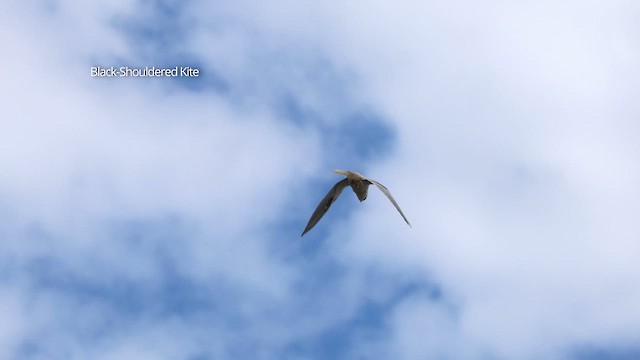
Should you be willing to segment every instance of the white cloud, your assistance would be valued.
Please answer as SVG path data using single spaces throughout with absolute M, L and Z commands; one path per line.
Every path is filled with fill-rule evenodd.
M 452 335 L 460 342 L 474 343 L 500 358 L 564 357 L 575 345 L 594 344 L 620 346 L 636 344 L 639 326 L 639 288 L 634 280 L 640 273 L 632 254 L 639 252 L 640 228 L 634 218 L 638 211 L 639 160 L 637 106 L 627 100 L 631 86 L 640 74 L 631 61 L 638 53 L 626 47 L 636 35 L 628 14 L 636 5 L 622 2 L 603 8 L 594 2 L 575 11 L 574 6 L 536 3 L 479 5 L 464 3 L 465 12 L 452 5 L 408 6 L 374 8 L 343 28 L 352 50 L 347 53 L 364 71 L 370 94 L 379 100 L 380 107 L 396 120 L 401 139 L 397 163 L 376 171 L 402 186 L 397 197 L 414 225 L 412 236 L 394 226 L 400 224 L 390 211 L 358 214 L 367 230 L 355 231 L 353 250 L 362 249 L 360 257 L 375 257 L 399 267 L 420 266 L 433 271 L 460 303 L 462 333 Z M 407 331 L 396 339 L 401 348 L 410 350 L 417 341 L 415 331 Z M 382 198 L 367 207 L 390 207 Z M 460 358 L 452 347 L 444 351 L 453 358 Z M 376 26 L 383 17 L 385 26 Z M 417 350 L 413 357 L 426 354 Z
M 127 18 L 136 10 L 118 5 L 49 4 L 34 15 L 38 22 L 20 22 L 29 12 L 12 3 L 16 18 L 3 11 L 3 45 L 12 56 L 4 57 L 3 114 L 0 124 L 0 214 L 7 220 L 0 228 L 4 268 L 0 268 L 0 312 L 7 320 L 0 333 L 2 349 L 15 349 L 80 314 L 71 329 L 42 340 L 39 351 L 64 357 L 143 358 L 241 354 L 241 336 L 249 338 L 258 358 L 272 358 L 293 342 L 315 337 L 350 318 L 365 301 L 383 302 L 398 291 L 388 284 L 377 288 L 365 272 L 372 266 L 402 282 L 404 273 L 441 287 L 444 298 L 428 300 L 414 293 L 380 316 L 389 338 L 379 343 L 358 332 L 346 353 L 389 354 L 401 358 L 567 358 L 574 347 L 589 344 L 621 350 L 639 343 L 640 301 L 638 254 L 640 182 L 636 85 L 639 80 L 636 5 L 630 2 L 506 3 L 433 2 L 424 4 L 368 2 L 305 4 L 284 1 L 265 4 L 195 4 L 185 15 L 193 26 L 179 49 L 191 51 L 232 85 L 228 93 L 182 91 L 159 81 L 90 79 L 87 69 L 93 61 L 116 58 L 141 60 L 120 31 L 111 26 L 114 15 Z M 381 193 L 362 203 L 340 199 L 355 208 L 346 220 L 335 221 L 321 254 L 292 260 L 287 249 L 304 245 L 271 241 L 285 235 L 279 219 L 298 219 L 313 199 L 300 198 L 308 189 L 303 183 L 325 163 L 348 157 L 323 153 L 326 137 L 320 128 L 334 126 L 359 107 L 370 107 L 388 118 L 399 139 L 392 159 L 359 169 L 388 186 L 414 226 L 409 229 Z M 82 305 L 70 290 L 45 288 L 32 272 L 34 262 L 51 259 L 70 280 L 108 289 L 115 283 L 148 284 L 146 296 L 161 295 L 165 259 L 206 294 L 220 298 L 222 312 L 200 318 L 162 318 L 154 306 L 127 319 L 108 300 L 95 298 Z M 283 119 L 274 104 L 291 94 L 315 117 L 313 123 L 297 126 Z M 89 350 L 79 333 L 95 330 L 114 317 L 118 331 Z M 235 335 L 228 334 L 226 315 L 251 323 Z M 323 260 L 345 267 L 343 276 L 299 272 L 329 269 Z M 112 227 L 140 226 L 137 240 Z M 327 287 L 303 282 L 306 276 Z M 25 309 L 23 297 L 36 297 Z
M 60 262 L 61 276 L 108 289 L 119 282 L 148 282 L 152 288 L 162 281 L 162 267 L 156 255 L 164 251 L 177 262 L 178 270 L 204 284 L 225 278 L 239 288 L 249 288 L 264 300 L 286 296 L 291 278 L 281 263 L 269 259 L 269 240 L 259 236 L 268 222 L 274 222 L 287 199 L 282 193 L 295 183 L 295 174 L 304 176 L 316 166 L 312 160 L 319 154 L 316 136 L 279 120 L 267 110 L 241 111 L 217 96 L 209 94 L 167 94 L 151 80 L 126 81 L 88 78 L 91 50 L 85 47 L 79 55 L 85 60 L 66 63 L 68 57 L 41 43 L 42 29 L 12 23 L 4 26 L 13 36 L 8 43 L 11 55 L 3 61 L 4 67 L 15 70 L 8 75 L 2 90 L 4 116 L 0 128 L 2 178 L 0 191 L 3 195 L 2 211 L 10 222 L 4 225 L 3 261 L 10 265 L 8 275 L 32 285 L 36 294 L 42 291 L 36 277 L 30 273 L 31 264 L 42 258 Z M 10 322 L 3 334 L 3 343 L 19 345 L 40 329 L 58 326 L 72 315 L 56 311 L 49 296 L 30 315 L 25 338 L 14 335 L 23 333 L 20 321 Z M 131 239 L 127 233 L 113 233 L 112 226 L 133 221 L 160 222 L 174 217 L 184 229 L 176 239 L 144 230 L 140 239 Z M 83 358 L 86 350 L 75 332 L 45 341 L 44 355 Z M 127 354 L 179 356 L 183 349 L 165 349 L 152 346 L 115 345 Z M 56 28 L 58 33 L 46 35 L 60 42 L 60 36 L 83 40 L 86 34 L 60 30 L 59 23 L 68 19 L 64 12 L 42 18 Z M 71 285 L 59 295 L 61 308 L 78 310 L 73 302 L 74 290 Z M 112 310 L 107 308 L 88 311 L 99 314 L 85 326 L 95 328 Z M 73 24 L 79 27 L 96 13 L 79 10 L 69 15 L 84 20 Z M 3 312 L 11 312 L 10 297 L 3 295 Z M 98 53 L 111 46 L 102 42 L 90 46 Z

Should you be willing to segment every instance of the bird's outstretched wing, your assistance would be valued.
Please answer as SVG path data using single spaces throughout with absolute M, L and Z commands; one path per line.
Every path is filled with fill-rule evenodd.
M 366 178 L 366 180 L 373 184 L 381 191 L 382 191 L 391 202 L 403 218 L 407 224 L 411 227 L 411 225 L 395 200 L 389 191 L 385 186 L 374 180 L 369 178 Z
M 347 187 L 350 181 L 346 178 L 340 181 L 333 186 L 327 194 L 318 205 L 311 217 L 306 227 L 301 235 L 302 236 L 313 228 L 319 221 L 324 215 L 339 196 L 345 187 Z

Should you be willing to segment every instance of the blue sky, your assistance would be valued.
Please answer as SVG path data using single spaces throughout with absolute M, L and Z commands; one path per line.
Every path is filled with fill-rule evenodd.
M 640 6 L 634 1 L 518 1 L 343 2 L 101 1 L 44 1 L 28 3 L 10 0 L 0 5 L 2 64 L 0 138 L 0 359 L 520 359 L 615 360 L 640 358 L 640 227 L 636 218 L 640 210 L 640 43 Z M 409 229 L 383 195 L 373 188 L 363 204 L 348 190 L 311 232 L 299 238 L 309 217 L 328 189 L 339 179 L 331 170 L 344 168 L 361 172 L 387 185 L 414 226 Z M 201 70 L 199 79 L 91 78 L 90 66 L 193 66 Z

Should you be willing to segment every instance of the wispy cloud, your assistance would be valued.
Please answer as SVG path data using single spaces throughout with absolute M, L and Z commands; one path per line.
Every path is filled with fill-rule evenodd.
M 392 6 L 379 2 L 302 4 L 286 1 L 260 3 L 142 1 L 134 2 L 3 4 L 2 11 L 3 114 L 0 123 L 0 313 L 0 357 L 64 359 L 177 358 L 288 358 L 623 359 L 636 356 L 640 321 L 637 254 L 640 229 L 634 216 L 640 211 L 637 84 L 639 79 L 636 4 L 620 1 L 604 7 L 596 2 L 538 3 L 401 2 Z M 388 185 L 414 225 L 410 230 L 378 192 L 361 204 L 347 192 L 307 238 L 298 236 L 316 203 L 336 180 L 328 170 L 345 167 L 366 173 Z M 204 74 L 199 79 L 91 79 L 90 66 L 196 66 Z

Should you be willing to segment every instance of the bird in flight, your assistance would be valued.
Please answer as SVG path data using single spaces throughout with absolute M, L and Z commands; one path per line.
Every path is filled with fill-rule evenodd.
M 411 225 L 394 199 L 387 188 L 375 180 L 367 178 L 359 173 L 345 170 L 334 170 L 335 173 L 346 176 L 346 178 L 341 180 L 334 185 L 318 205 L 311 217 L 301 236 L 302 236 L 314 227 L 337 199 L 345 187 L 350 186 L 360 201 L 364 201 L 367 197 L 369 185 L 373 184 L 384 193 L 398 211 L 408 225 L 411 227 Z

